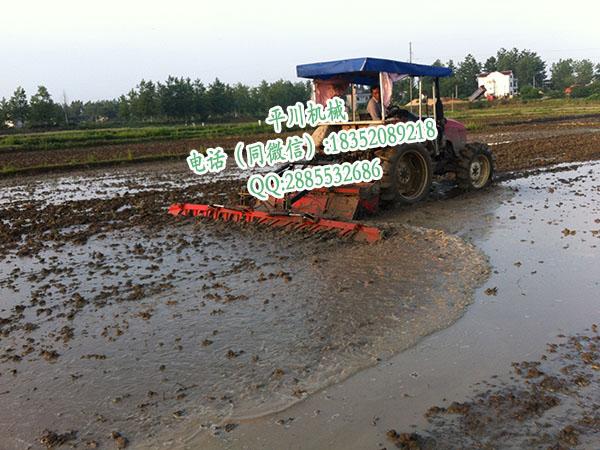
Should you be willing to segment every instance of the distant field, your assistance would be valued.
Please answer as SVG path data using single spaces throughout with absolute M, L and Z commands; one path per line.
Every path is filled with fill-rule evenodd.
M 131 128 L 106 128 L 94 130 L 63 131 L 19 134 L 0 136 L 0 151 L 48 150 L 81 147 L 94 147 L 106 145 L 125 144 L 130 144 L 157 141 L 169 141 L 204 138 L 210 139 L 219 137 L 238 136 L 243 136 L 266 132 L 271 128 L 267 126 L 260 126 L 256 123 L 245 123 L 243 124 L 225 124 L 201 126 L 170 126 Z
M 444 107 L 446 116 L 463 122 L 468 130 L 482 130 L 489 126 L 500 125 L 508 125 L 529 120 L 548 119 L 579 115 L 600 114 L 600 101 L 594 101 L 582 99 L 550 99 L 546 100 L 531 100 L 526 102 L 512 102 L 505 104 L 494 104 L 490 107 L 485 103 L 480 103 L 481 107 L 472 106 L 468 109 L 462 109 L 452 112 L 449 106 Z

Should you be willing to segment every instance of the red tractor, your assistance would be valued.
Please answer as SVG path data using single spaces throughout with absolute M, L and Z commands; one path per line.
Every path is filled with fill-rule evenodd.
M 437 131 L 437 138 L 419 143 L 412 143 L 338 155 L 327 155 L 320 151 L 312 161 L 303 161 L 279 168 L 279 173 L 297 166 L 332 164 L 360 158 L 367 159 L 380 158 L 383 171 L 382 179 L 374 182 L 301 191 L 288 194 L 282 199 L 271 198 L 267 201 L 233 207 L 212 205 L 174 204 L 169 210 L 171 214 L 198 215 L 215 219 L 261 223 L 275 226 L 301 229 L 318 232 L 332 230 L 344 236 L 351 235 L 361 240 L 374 241 L 380 239 L 380 230 L 352 221 L 362 215 L 375 213 L 380 206 L 397 203 L 412 204 L 424 199 L 430 192 L 434 175 L 452 174 L 459 187 L 466 190 L 481 190 L 490 184 L 494 171 L 494 159 L 488 145 L 480 143 L 467 143 L 466 129 L 460 122 L 445 118 L 438 78 L 452 75 L 451 69 L 376 58 L 356 58 L 302 65 L 297 66 L 297 75 L 313 80 L 313 101 L 325 105 L 328 99 L 348 94 L 348 121 L 320 125 L 313 133 L 313 140 L 322 150 L 324 141 L 332 132 L 402 122 L 414 122 L 427 117 L 423 112 L 422 95 L 424 79 L 431 81 L 432 115 Z M 393 84 L 402 79 L 418 77 L 418 114 L 391 104 Z M 378 87 L 378 109 L 369 108 L 370 114 L 365 115 L 359 106 L 357 88 Z M 429 110 L 427 101 L 424 112 Z
M 324 103 L 331 96 L 350 89 L 350 110 L 349 115 L 352 119 L 348 123 L 325 125 L 314 134 L 320 142 L 327 134 L 340 128 L 357 128 L 401 121 L 415 121 L 424 118 L 422 102 L 418 101 L 418 114 L 391 104 L 393 82 L 410 77 L 419 77 L 418 99 L 422 98 L 423 78 L 431 80 L 433 105 L 432 112 L 438 131 L 438 136 L 436 140 L 379 149 L 372 152 L 371 157 L 379 156 L 383 162 L 384 176 L 380 183 L 380 201 L 385 204 L 395 202 L 412 204 L 421 200 L 430 192 L 433 175 L 453 174 L 459 186 L 466 190 L 482 189 L 491 183 L 494 170 L 494 158 L 488 146 L 481 143 L 467 143 L 466 129 L 460 122 L 445 118 L 442 100 L 439 94 L 439 78 L 452 75 L 451 69 L 375 58 L 357 58 L 351 59 L 296 66 L 298 76 L 313 79 L 313 95 L 318 103 Z M 381 110 L 378 117 L 366 116 L 357 109 L 356 86 L 378 86 Z M 429 110 L 427 101 L 424 108 Z

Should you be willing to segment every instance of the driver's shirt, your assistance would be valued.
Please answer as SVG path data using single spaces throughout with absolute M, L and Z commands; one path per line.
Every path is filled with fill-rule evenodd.
M 367 111 L 370 115 L 372 120 L 381 120 L 381 103 L 376 101 L 373 97 L 371 97 L 367 105 Z

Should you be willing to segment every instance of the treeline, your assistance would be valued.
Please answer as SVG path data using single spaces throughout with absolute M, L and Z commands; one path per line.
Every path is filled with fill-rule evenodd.
M 0 100 L 0 127 L 25 126 L 32 128 L 74 127 L 105 122 L 113 124 L 160 123 L 225 122 L 239 120 L 246 120 L 266 117 L 270 107 L 274 105 L 285 106 L 307 101 L 310 96 L 310 82 L 293 82 L 282 80 L 270 83 L 263 81 L 258 86 L 252 87 L 239 83 L 232 85 L 221 82 L 218 78 L 206 87 L 201 81 L 169 76 L 165 82 L 142 81 L 126 95 L 122 95 L 118 99 L 85 102 L 77 101 L 56 103 L 44 86 L 39 86 L 37 93 L 28 99 L 25 90 L 19 86 L 10 98 Z
M 231 86 L 217 79 L 205 86 L 201 81 L 169 76 L 165 82 L 142 81 L 126 95 L 121 95 L 118 99 L 82 102 L 77 100 L 68 102 L 63 94 L 63 102 L 56 102 L 44 86 L 40 86 L 37 92 L 29 98 L 23 88 L 18 87 L 10 98 L 0 100 L 0 128 L 15 127 L 41 128 L 97 126 L 101 123 L 130 125 L 148 123 L 170 123 L 224 122 L 265 118 L 271 105 L 288 106 L 300 101 L 305 102 L 310 97 L 310 83 L 280 80 L 272 83 L 264 81 L 253 87 L 238 83 Z M 466 98 L 477 89 L 477 75 L 482 72 L 512 70 L 518 81 L 521 98 L 560 97 L 564 96 L 600 98 L 600 65 L 588 60 L 562 59 L 548 67 L 546 63 L 536 52 L 514 48 L 509 50 L 503 48 L 482 63 L 469 54 L 459 64 L 450 59 L 445 65 L 453 70 L 453 76 L 440 79 L 441 96 Z M 400 88 L 395 91 L 394 98 L 398 103 L 407 101 L 407 89 Z M 433 65 L 444 65 L 438 59 Z
M 444 65 L 453 69 L 453 76 L 440 79 L 440 90 L 442 96 L 451 97 L 458 93 L 458 98 L 466 98 L 477 89 L 477 75 L 483 72 L 504 71 L 512 70 L 518 81 L 519 91 L 523 98 L 539 98 L 545 95 L 556 98 L 566 96 L 565 89 L 574 86 L 569 95 L 573 97 L 586 97 L 597 94 L 600 98 L 600 64 L 595 64 L 589 59 L 576 60 L 572 59 L 562 59 L 548 67 L 546 63 L 537 53 L 530 50 L 520 50 L 516 48 L 509 50 L 501 48 L 496 55 L 488 58 L 483 62 L 478 61 L 470 54 L 462 61 L 457 64 L 451 59 L 445 65 L 439 60 L 435 61 L 434 65 Z

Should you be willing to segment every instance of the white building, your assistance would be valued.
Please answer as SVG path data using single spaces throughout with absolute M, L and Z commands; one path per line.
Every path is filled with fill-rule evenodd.
M 365 92 L 356 92 L 356 98 L 357 106 L 363 106 L 367 104 L 371 97 L 371 95 L 369 91 Z M 351 105 L 352 97 L 351 99 L 351 94 L 346 95 L 346 105 Z
M 486 90 L 485 95 L 492 95 L 497 98 L 502 97 L 511 97 L 517 93 L 518 89 L 517 79 L 514 76 L 513 71 L 495 71 L 488 73 L 484 72 L 477 76 L 477 82 L 479 87 L 484 86 Z
M 4 122 L 5 127 L 10 128 L 14 128 L 19 129 L 23 127 L 23 123 L 22 121 L 17 119 L 17 120 L 14 121 L 9 119 Z

